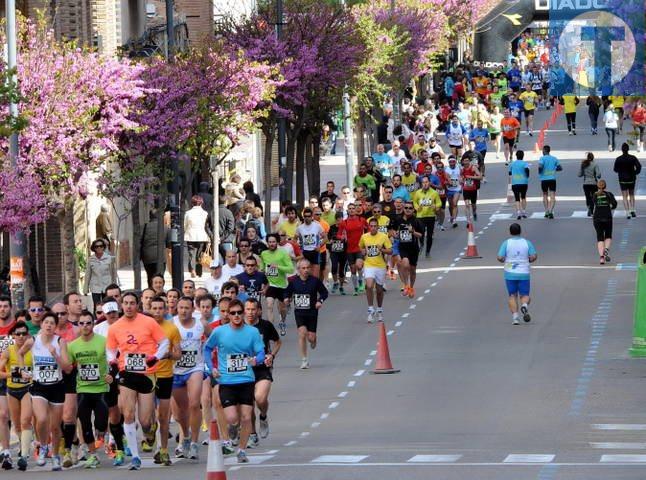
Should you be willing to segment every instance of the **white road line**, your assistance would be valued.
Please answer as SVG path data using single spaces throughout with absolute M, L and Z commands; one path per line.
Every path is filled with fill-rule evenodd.
M 483 230 L 480 230 L 478 233 L 478 235 L 482 235 L 484 233 Z
M 371 356 L 375 356 L 377 353 L 377 351 L 376 350 L 372 350 L 369 355 Z
M 322 424 L 319 422 L 313 422 L 310 426 L 312 429 L 317 428 Z
M 449 266 L 450 268 L 455 267 L 455 263 L 451 263 Z
M 268 455 L 273 455 L 278 453 L 280 451 L 278 450 L 270 450 L 265 453 Z
M 571 216 L 573 218 L 586 218 L 587 216 L 587 211 L 574 211 Z
M 535 212 L 531 214 L 530 218 L 533 219 L 544 219 L 544 213 L 536 212 Z
M 617 462 L 628 463 L 646 463 L 646 455 L 634 454 L 615 454 L 613 455 L 602 455 L 600 461 L 600 462 L 605 463 L 613 463 Z
M 276 455 L 248 455 L 249 464 L 256 465 L 262 464 L 262 463 L 272 459 Z M 237 459 L 234 457 L 224 458 L 224 465 L 237 465 Z
M 430 293 L 430 289 L 427 289 L 423 292 L 426 294 Z
M 413 304 L 409 306 L 409 310 L 410 308 L 411 310 L 416 308 L 416 304 Z
M 442 280 L 443 278 L 443 276 L 438 276 L 437 280 Z
M 322 455 L 312 460 L 311 463 L 346 463 L 350 464 L 354 463 L 358 463 L 367 458 L 367 455 Z
M 368 468 L 399 467 L 410 467 L 417 468 L 421 465 L 432 467 L 465 467 L 469 468 L 478 467 L 490 467 L 497 468 L 506 467 L 510 468 L 517 467 L 534 467 L 545 464 L 535 463 L 472 462 L 432 463 L 433 462 L 425 463 L 389 462 L 367 462 L 358 464 L 344 463 L 340 462 L 334 463 L 273 463 L 261 465 L 248 464 L 240 467 L 243 469 L 267 469 L 308 467 L 317 466 L 325 467 Z M 614 468 L 621 466 L 626 467 L 630 467 L 635 466 L 639 468 L 644 468 L 642 464 L 646 461 L 629 457 L 624 461 L 618 461 L 608 460 L 601 462 L 550 462 L 549 465 L 556 467 L 563 467 L 570 468 L 579 467 L 588 469 L 591 467 L 595 468 L 604 466 Z
M 365 359 L 364 366 L 368 366 L 372 363 L 372 359 L 370 358 L 366 360 Z
M 409 315 L 409 313 L 403 313 L 402 316 L 402 318 L 407 318 Z
M 356 384 L 356 382 L 354 381 L 349 381 L 347 385 L 348 388 L 351 388 L 355 386 Z
M 340 398 L 343 398 L 347 396 L 348 392 L 347 391 L 343 391 L 338 394 L 339 399 Z
M 459 257 L 463 257 L 465 254 L 465 253 L 464 251 L 459 254 L 461 256 Z M 463 249 L 466 250 L 466 249 L 467 248 Z M 479 237 L 474 237 L 477 238 Z
M 395 323 L 395 327 L 398 327 L 402 325 L 402 321 L 398 321 Z
M 284 444 L 285 447 L 289 447 L 294 445 L 297 444 L 297 441 L 291 440 L 293 441 L 290 441 Z
M 490 216 L 490 220 L 506 220 L 511 218 L 513 214 L 509 213 L 496 213 Z
M 436 463 L 441 462 L 446 463 L 455 462 L 459 460 L 463 455 L 416 455 L 413 457 L 406 461 L 412 463 Z
M 639 430 L 637 431 L 646 430 L 646 424 L 592 424 L 591 427 L 596 430 L 623 430 L 632 431 Z
M 300 435 L 301 438 L 304 438 L 310 435 L 310 432 L 306 431 L 304 433 L 303 431 Z
M 323 420 L 327 419 L 329 417 L 329 413 L 327 412 L 325 412 L 320 415 L 320 419 Z
M 432 287 L 438 286 L 436 285 L 439 283 L 435 282 L 431 284 L 431 288 Z
M 421 296 L 417 298 L 417 301 L 423 301 L 424 297 L 425 296 Z
M 456 262 L 460 260 L 460 257 L 457 257 L 452 261 Z
M 486 230 L 490 227 L 488 226 L 486 226 L 482 229 L 485 230 Z
M 502 463 L 547 463 L 552 462 L 556 455 L 550 454 L 509 454 Z
M 340 404 L 339 402 L 335 401 L 336 402 L 331 402 L 328 407 L 328 409 L 336 409 Z
M 590 442 L 589 444 L 592 448 L 603 449 L 614 449 L 633 450 L 637 450 L 646 449 L 646 442 Z
M 366 371 L 362 369 L 357 371 L 353 374 L 353 376 L 358 377 L 362 376 L 365 372 Z
M 388 336 L 391 336 L 394 332 L 394 330 L 389 330 L 387 333 Z

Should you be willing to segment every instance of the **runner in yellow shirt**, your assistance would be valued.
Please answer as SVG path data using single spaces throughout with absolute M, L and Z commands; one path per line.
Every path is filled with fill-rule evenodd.
M 368 323 L 373 323 L 375 319 L 375 310 L 373 305 L 375 285 L 376 285 L 377 306 L 376 317 L 377 321 L 383 321 L 383 308 L 382 308 L 384 293 L 383 285 L 385 284 L 387 266 L 385 256 L 392 253 L 392 243 L 387 235 L 378 231 L 379 226 L 378 222 L 375 218 L 371 218 L 369 222 L 369 232 L 361 236 L 359 243 L 361 249 L 364 256 L 364 275 L 366 287 L 366 294 L 368 306 L 368 315 L 367 319 Z
M 427 259 L 430 255 L 436 214 L 441 207 L 442 203 L 439 194 L 431 186 L 429 177 L 422 177 L 422 188 L 413 193 L 412 198 L 415 209 L 417 213 L 417 218 L 424 228 L 425 234 L 425 252 Z
M 526 86 L 526 90 L 519 95 L 519 99 L 523 102 L 524 113 L 525 117 L 527 131 L 530 136 L 533 136 L 533 121 L 536 107 L 538 103 L 539 98 L 536 92 L 532 91 L 532 86 L 528 83 Z

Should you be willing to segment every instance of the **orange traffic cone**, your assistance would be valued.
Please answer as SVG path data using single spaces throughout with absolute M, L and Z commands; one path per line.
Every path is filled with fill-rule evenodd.
M 375 369 L 370 373 L 377 374 L 391 374 L 400 372 L 400 369 L 394 369 L 390 358 L 386 332 L 384 322 L 379 322 L 379 339 L 377 346 L 376 364 Z
M 477 247 L 475 241 L 474 234 L 473 225 L 470 221 L 467 225 L 468 237 L 467 250 L 463 258 L 468 259 L 478 258 L 482 258 L 478 253 Z
M 540 149 L 539 148 L 538 142 L 535 142 L 534 151 L 534 153 L 540 153 Z
M 218 425 L 216 421 L 212 420 L 210 424 L 210 435 L 208 448 L 207 469 L 206 480 L 226 480 L 226 475 L 224 465 L 224 461 L 221 443 L 219 435 Z

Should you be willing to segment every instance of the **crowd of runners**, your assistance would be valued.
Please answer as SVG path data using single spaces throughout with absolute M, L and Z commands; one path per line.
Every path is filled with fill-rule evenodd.
M 312 195 L 303 207 L 285 202 L 266 233 L 255 220 L 263 213 L 257 206 L 246 221 L 238 221 L 233 241 L 223 242 L 200 289 L 191 278 L 184 281 L 181 290 L 165 288 L 164 275 L 152 275 L 149 287 L 138 294 L 112 284 L 94 298 L 98 300 L 90 311 L 77 291 L 48 307 L 43 297 L 30 297 L 26 310 L 12 313 L 11 299 L 0 296 L 0 463 L 5 470 L 51 465 L 52 470 L 67 469 L 82 461 L 85 468 L 97 468 L 103 449 L 115 467 L 128 463 L 131 470 L 141 469 L 141 452 L 152 452 L 155 464 L 170 466 L 174 458 L 199 459 L 200 446 L 211 418 L 217 418 L 225 455 L 236 455 L 238 462 L 247 463 L 247 449 L 257 447 L 270 433 L 269 404 L 275 362 L 288 329 L 288 316 L 295 319 L 301 370 L 310 369 L 310 351 L 316 349 L 318 313 L 331 295 L 365 295 L 367 306 L 366 322 L 383 321 L 386 280 L 396 281 L 402 296 L 414 299 L 418 264 L 430 260 L 436 228 L 450 235 L 464 217 L 467 224 L 478 220 L 478 192 L 486 183 L 486 162 L 503 154 L 516 204 L 516 220 L 527 218 L 526 197 L 531 168 L 518 146 L 524 122 L 527 137 L 534 135 L 533 117 L 537 109 L 563 103 L 570 135 L 576 134 L 577 96 L 550 96 L 551 73 L 541 61 L 528 61 L 522 69 L 515 62 L 494 69 L 466 68 L 445 75 L 435 98 L 421 106 L 405 102 L 401 125 L 392 120 L 392 105 L 385 105 L 377 149 L 360 163 L 352 185 L 337 186 L 330 180 L 321 194 Z M 529 322 L 529 263 L 537 258 L 533 244 L 520 238 L 520 227 L 517 223 L 497 257 L 505 266 L 509 295 L 521 298 L 510 307 L 517 325 L 520 311 Z M 580 169 L 589 210 L 596 227 L 601 264 L 609 260 L 613 210 L 617 204 L 588 154 Z M 554 218 L 557 178 L 563 167 L 546 144 L 538 163 L 545 218 Z M 634 188 L 641 166 L 625 144 L 615 165 L 628 218 L 635 217 Z M 637 102 L 632 108 L 632 119 L 643 143 L 644 104 Z M 597 103 L 612 111 L 625 106 L 623 97 L 611 97 Z M 526 260 L 512 259 L 510 245 L 521 245 Z M 508 265 L 524 265 L 524 270 L 510 271 Z M 171 424 L 177 424 L 179 434 L 171 435 Z M 12 430 L 19 446 L 11 445 Z M 96 248 L 110 248 L 106 241 Z

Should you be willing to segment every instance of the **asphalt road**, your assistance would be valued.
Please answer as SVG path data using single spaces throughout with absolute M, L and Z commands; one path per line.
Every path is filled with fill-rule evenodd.
M 614 155 L 605 150 L 605 137 L 592 137 L 581 129 L 576 137 L 567 136 L 561 120 L 545 138 L 563 163 L 555 220 L 532 218 L 522 221 L 524 235 L 533 241 L 540 255 L 532 274 L 532 323 L 512 327 L 501 270 L 494 257 L 501 242 L 506 238 L 511 210 L 504 202 L 507 176 L 503 162 L 490 162 L 476 234 L 480 259 L 463 259 L 467 235 L 463 224 L 457 229 L 436 233 L 431 261 L 421 261 L 415 300 L 401 298 L 396 282 L 390 282 L 385 305 L 386 326 L 393 364 L 402 371 L 396 375 L 376 376 L 369 373 L 374 364 L 377 328 L 365 323 L 365 300 L 361 297 L 335 297 L 326 303 L 319 322 L 320 344 L 311 357 L 312 369 L 301 372 L 292 322 L 276 367 L 270 410 L 271 433 L 258 450 L 249 450 L 251 463 L 240 467 L 228 459 L 228 479 L 418 479 L 642 479 L 646 470 L 646 416 L 642 401 L 646 387 L 646 363 L 627 357 L 631 341 L 636 256 L 646 237 L 644 216 L 632 221 L 617 217 L 611 265 L 598 266 L 592 221 L 578 215 L 586 209 L 577 173 L 580 160 L 588 149 L 595 151 L 611 191 L 619 195 L 615 176 L 611 174 Z M 198 478 L 206 474 L 206 450 L 203 446 L 200 462 L 181 461 L 171 468 L 156 468 L 147 461 L 143 470 L 136 473 L 117 471 L 106 465 L 91 473 L 78 468 L 65 472 L 66 478 L 114 478 L 130 475 L 150 479 Z M 535 168 L 528 195 L 541 195 Z M 531 200 L 528 211 L 542 217 L 541 202 Z M 531 151 L 535 140 L 523 135 L 521 147 Z M 339 175 L 337 167 L 323 167 L 322 176 Z M 637 193 L 646 194 L 646 182 L 642 176 Z M 645 196 L 638 203 L 638 212 L 646 210 Z M 547 115 L 542 111 L 537 118 L 541 126 Z

